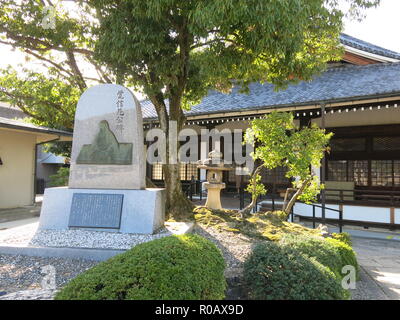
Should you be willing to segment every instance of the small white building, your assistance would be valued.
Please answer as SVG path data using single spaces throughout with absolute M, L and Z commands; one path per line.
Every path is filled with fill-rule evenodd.
M 34 204 L 35 198 L 36 156 L 37 146 L 46 142 L 67 141 L 72 141 L 72 133 L 33 125 L 22 121 L 9 119 L 0 117 L 0 209 L 5 208 L 12 208 Z

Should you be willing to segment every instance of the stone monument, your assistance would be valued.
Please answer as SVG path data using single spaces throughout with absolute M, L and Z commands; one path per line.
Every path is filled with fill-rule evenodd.
M 85 91 L 78 102 L 75 118 L 70 174 L 69 187 L 49 188 L 45 190 L 39 226 L 39 230 L 51 229 L 55 230 L 82 229 L 127 233 L 153 233 L 164 225 L 164 189 L 145 189 L 145 174 L 146 170 L 142 117 L 140 103 L 128 89 L 119 85 L 104 84 L 92 87 Z

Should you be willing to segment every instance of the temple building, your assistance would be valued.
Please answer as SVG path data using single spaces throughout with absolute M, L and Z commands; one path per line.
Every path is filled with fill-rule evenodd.
M 245 129 L 249 127 L 249 121 L 263 116 L 274 110 L 293 112 L 298 124 L 304 126 L 315 123 L 335 134 L 330 144 L 331 150 L 327 155 L 318 174 L 326 184 L 325 198 L 327 208 L 340 208 L 343 213 L 343 219 L 349 223 L 359 223 L 395 227 L 400 225 L 400 54 L 377 46 L 344 34 L 340 38 L 345 51 L 341 61 L 330 64 L 326 72 L 314 77 L 313 81 L 290 85 L 286 90 L 275 92 L 271 84 L 251 83 L 249 94 L 241 93 L 237 87 L 229 94 L 212 91 L 199 103 L 186 112 L 187 126 L 198 131 L 202 128 L 213 129 Z M 264 170 L 263 181 L 271 194 L 280 194 L 290 183 L 283 170 L 277 169 L 272 171 Z M 149 100 L 141 101 L 146 129 L 158 126 L 157 113 Z M 182 164 L 181 173 L 182 181 L 205 179 L 205 173 L 198 169 L 195 163 Z M 224 181 L 227 185 L 226 192 L 234 190 L 238 184 L 238 179 L 245 185 L 246 178 L 238 178 L 233 170 L 224 174 Z M 163 176 L 161 164 L 148 165 L 147 175 L 153 182 L 162 184 Z M 224 153 L 222 142 L 200 144 L 198 157 L 203 160 L 210 150 L 217 149 Z M 307 216 L 311 214 L 310 208 L 299 203 L 295 208 L 296 214 Z M 334 211 L 325 213 L 327 218 L 337 219 L 337 215 Z M 321 214 L 318 208 L 316 215 Z

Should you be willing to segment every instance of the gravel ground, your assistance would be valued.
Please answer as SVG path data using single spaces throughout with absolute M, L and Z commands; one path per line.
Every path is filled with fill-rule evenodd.
M 180 223 L 171 223 L 154 234 L 125 234 L 113 232 L 107 232 L 77 229 L 75 230 L 37 230 L 38 226 L 38 222 L 25 225 L 4 230 L 0 230 L 0 246 L 10 246 L 27 247 L 31 246 L 48 247 L 68 247 L 83 248 L 106 249 L 129 249 L 138 244 L 174 234 L 179 234 L 185 232 L 190 226 L 190 224 Z
M 255 241 L 241 234 L 225 231 L 199 224 L 196 224 L 194 228 L 193 232 L 202 236 L 214 242 L 221 250 L 225 259 L 227 266 L 225 273 L 228 278 L 239 276 L 242 271 L 244 261 L 256 243 Z
M 152 234 L 127 234 L 82 230 L 45 230 L 37 231 L 33 238 L 32 238 L 29 245 L 37 246 L 60 247 L 88 248 L 103 249 L 129 249 L 138 244 L 146 242 L 173 234 L 166 229 L 162 229 L 158 233 Z
M 57 289 L 63 286 L 70 280 L 79 274 L 96 265 L 99 262 L 84 260 L 72 259 L 50 258 L 33 257 L 18 255 L 0 255 L 0 299 L 7 299 L 7 295 L 14 293 L 13 300 L 22 295 L 26 298 L 39 299 L 49 297 L 49 291 L 40 289 L 47 289 L 42 287 L 42 283 L 47 274 L 41 269 L 49 265 L 55 268 L 55 282 Z M 22 294 L 18 291 L 25 291 L 28 290 L 36 290 L 30 292 L 28 291 Z M 17 296 L 14 294 L 18 292 Z
M 53 290 L 43 290 L 41 284 L 45 275 L 42 271 L 43 267 L 50 265 L 56 269 L 56 288 L 58 289 L 74 277 L 97 264 L 99 262 L 77 259 L 45 258 L 16 255 L 0 255 L 0 299 L 25 299 L 35 300 L 44 299 L 50 299 L 55 295 Z M 77 247 L 86 248 L 90 247 L 103 248 L 110 248 L 110 242 L 114 249 L 127 249 L 136 244 L 169 235 L 170 231 L 164 230 L 154 235 L 124 235 L 111 233 L 81 230 L 57 231 L 42 231 L 35 234 L 36 226 L 28 225 L 18 229 L 18 233 L 8 233 L 7 230 L 0 232 L 0 241 L 1 245 L 8 244 L 25 245 L 28 241 L 29 245 L 42 245 L 62 247 Z M 192 231 L 212 241 L 221 249 L 227 265 L 225 273 L 229 286 L 227 297 L 231 299 L 247 299 L 242 283 L 243 263 L 253 247 L 257 242 L 241 234 L 220 230 L 214 227 L 197 224 Z M 357 284 L 357 289 L 352 291 L 352 300 L 365 300 L 374 299 L 383 300 L 387 298 L 381 291 L 378 284 L 362 268 L 361 279 Z

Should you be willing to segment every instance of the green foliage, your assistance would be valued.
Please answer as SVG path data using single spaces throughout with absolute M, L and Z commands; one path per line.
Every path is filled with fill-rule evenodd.
M 19 65 L 10 66 L 0 71 L 0 101 L 4 101 L 20 108 L 31 117 L 31 121 L 36 124 L 59 129 L 72 129 L 76 105 L 79 97 L 88 86 L 99 83 L 110 82 L 114 78 L 110 72 L 104 73 L 105 67 L 93 59 L 93 47 L 95 39 L 90 29 L 92 24 L 96 21 L 87 9 L 87 4 L 81 3 L 77 11 L 77 4 L 72 5 L 60 0 L 53 1 L 19 0 L 2 0 L 0 6 L 0 40 L 5 44 L 24 53 L 26 61 L 20 61 Z M 54 23 L 50 28 L 48 23 L 54 15 Z M 96 70 L 98 76 L 92 77 Z
M 256 141 L 260 143 L 253 154 L 253 159 L 261 161 L 267 169 L 273 169 L 277 167 L 284 167 L 287 171 L 285 176 L 294 180 L 293 185 L 296 189 L 304 188 L 299 196 L 300 200 L 307 202 L 313 201 L 320 191 L 320 186 L 318 177 L 312 174 L 311 166 L 319 168 L 323 157 L 330 139 L 333 133 L 326 134 L 324 129 L 318 128 L 315 124 L 310 128 L 304 128 L 300 129 L 295 126 L 292 113 L 280 112 L 275 111 L 262 119 L 257 119 L 253 121 L 251 127 L 246 132 L 245 138 L 246 142 L 254 145 Z
M 82 91 L 66 82 L 60 77 L 56 75 L 45 75 L 35 72 L 18 73 L 18 72 L 9 68 L 5 70 L 0 70 L 0 100 L 4 101 L 20 108 L 28 115 L 31 116 L 31 120 L 35 124 L 63 130 L 73 129 L 73 122 L 76 105 Z
M 355 267 L 357 275 L 357 278 L 359 278 L 359 267 L 355 253 L 351 246 L 341 241 L 334 239 L 330 238 L 326 238 L 326 241 L 333 247 L 338 251 L 341 257 L 342 265 L 343 266 L 349 265 Z
M 347 294 L 335 277 L 334 273 L 315 259 L 299 252 L 295 249 L 272 242 L 266 242 L 256 245 L 253 251 L 244 263 L 244 273 L 245 281 L 248 287 L 250 298 L 255 299 L 278 300 L 320 300 L 345 299 Z
M 329 268 L 335 275 L 340 282 L 343 277 L 342 270 L 344 266 L 351 265 L 358 271 L 358 265 L 354 251 L 349 245 L 334 239 L 309 236 L 299 235 L 301 236 L 285 235 L 281 240 L 281 244 L 308 256 L 313 257 L 320 263 Z
M 339 59 L 342 52 L 339 48 L 338 36 L 342 28 L 342 18 L 344 14 L 334 1 L 316 0 L 282 0 L 278 1 L 264 0 L 223 0 L 219 1 L 153 0 L 144 1 L 138 0 L 121 1 L 89 0 L 89 5 L 99 10 L 99 26 L 97 30 L 96 56 L 114 69 L 120 76 L 136 85 L 144 86 L 144 90 L 149 96 L 159 92 L 163 88 L 174 88 L 184 83 L 184 101 L 194 101 L 204 96 L 209 88 L 228 90 L 236 80 L 245 86 L 252 81 L 272 82 L 281 88 L 291 82 L 311 79 L 312 75 L 324 69 L 327 61 Z M 358 10 L 369 5 L 370 1 L 356 0 L 348 0 Z M 164 97 L 168 98 L 174 94 L 173 90 L 166 90 Z
M 267 191 L 265 187 L 261 182 L 261 176 L 258 172 L 258 170 L 256 170 L 251 177 L 250 176 L 249 182 L 245 190 L 245 191 L 249 192 L 252 196 L 252 202 L 255 206 L 256 200 L 257 200 L 259 196 L 264 195 L 268 192 Z
M 350 234 L 345 232 L 341 232 L 343 233 L 332 233 L 331 236 L 334 239 L 341 241 L 350 246 L 352 246 L 352 243 Z
M 101 263 L 72 280 L 56 295 L 56 299 L 61 300 L 159 300 L 223 299 L 225 295 L 225 289 L 226 285 L 224 275 L 225 262 L 220 251 L 212 242 L 196 235 L 189 234 L 178 236 L 169 236 L 138 245 L 126 252 Z
M 241 233 L 255 240 L 262 240 L 279 241 L 281 237 L 288 233 L 296 235 L 319 235 L 319 231 L 301 226 L 301 225 L 286 221 L 285 213 L 281 212 L 273 212 L 252 214 L 243 218 L 237 211 L 231 210 L 214 210 L 204 207 L 197 207 L 194 211 L 194 217 L 197 223 L 207 226 L 211 226 L 220 230 L 236 233 Z
M 56 174 L 50 176 L 50 185 L 51 187 L 68 186 L 69 179 L 69 175 L 70 171 L 68 167 L 60 167 Z

